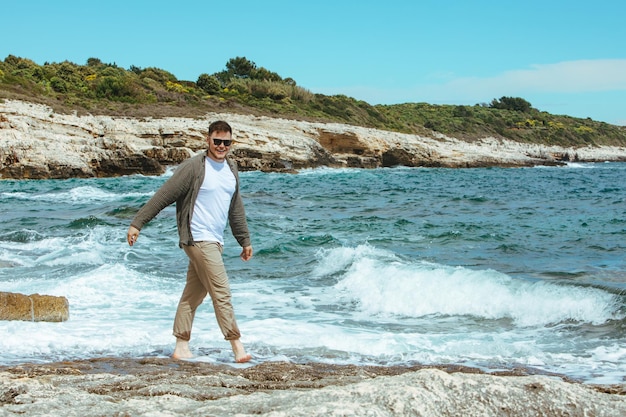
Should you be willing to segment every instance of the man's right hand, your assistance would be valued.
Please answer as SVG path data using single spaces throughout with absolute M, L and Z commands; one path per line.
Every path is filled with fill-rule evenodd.
M 127 241 L 130 246 L 133 246 L 137 239 L 139 235 L 140 230 L 134 227 L 135 226 L 130 226 L 127 233 Z
M 253 254 L 253 250 L 252 246 L 247 246 L 242 248 L 242 253 L 241 251 L 240 257 L 243 261 L 247 261 L 252 258 Z

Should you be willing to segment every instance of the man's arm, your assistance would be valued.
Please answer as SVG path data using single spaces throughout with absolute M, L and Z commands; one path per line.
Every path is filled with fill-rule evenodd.
M 189 191 L 190 188 L 189 183 L 186 179 L 186 173 L 190 171 L 187 163 L 186 166 L 180 166 L 168 180 L 162 185 L 142 208 L 138 212 L 133 219 L 127 233 L 127 241 L 131 247 L 135 243 L 143 226 L 155 217 L 162 210 L 176 201 L 180 196 Z

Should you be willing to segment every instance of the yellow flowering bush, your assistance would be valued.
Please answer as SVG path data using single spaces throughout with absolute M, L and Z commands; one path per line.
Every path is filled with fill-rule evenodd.
M 166 88 L 167 90 L 176 92 L 181 93 L 187 93 L 191 90 L 188 88 L 183 86 L 182 84 L 174 82 L 168 80 L 167 82 L 166 80 Z
M 574 129 L 577 133 L 581 134 L 588 133 L 593 133 L 594 131 L 594 129 L 590 127 L 582 125 L 580 126 L 579 126 Z

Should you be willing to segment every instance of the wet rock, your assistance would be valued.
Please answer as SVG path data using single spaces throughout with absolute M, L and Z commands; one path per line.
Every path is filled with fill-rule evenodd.
M 0 292 L 0 320 L 44 321 L 49 322 L 61 322 L 69 319 L 69 305 L 68 300 L 64 297 L 35 294 L 27 295 L 16 293 L 4 292 Z
M 157 358 L 133 359 L 103 359 L 55 363 L 45 365 L 27 364 L 11 367 L 0 367 L 0 414 L 37 416 L 52 415 L 77 416 L 129 415 L 136 416 L 233 416 L 438 416 L 592 416 L 620 417 L 626 414 L 626 398 L 623 387 L 594 387 L 568 381 L 556 375 L 534 374 L 532 369 L 517 369 L 498 375 L 485 374 L 476 369 L 458 366 L 425 366 L 399 367 L 336 365 L 314 363 L 300 364 L 273 362 L 241 367 Z

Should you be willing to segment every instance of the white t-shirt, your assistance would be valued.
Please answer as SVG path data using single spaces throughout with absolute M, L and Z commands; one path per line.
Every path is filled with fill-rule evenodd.
M 205 159 L 205 175 L 195 203 L 191 223 L 191 231 L 194 241 L 207 241 L 218 242 L 223 245 L 224 243 L 224 232 L 228 219 L 228 214 L 232 197 L 236 188 L 236 179 L 229 166 L 225 161 L 219 163 L 207 157 Z

